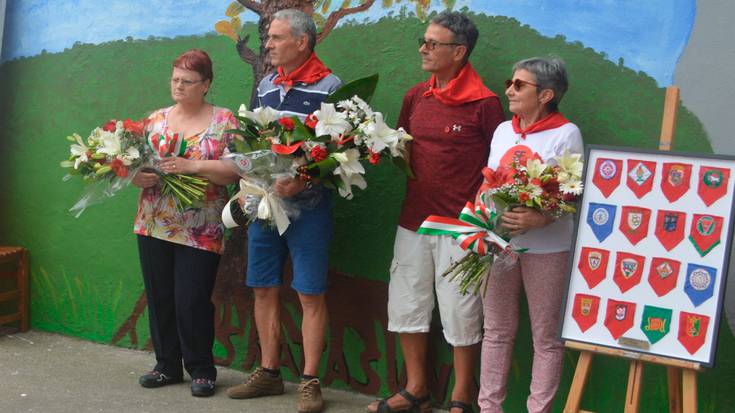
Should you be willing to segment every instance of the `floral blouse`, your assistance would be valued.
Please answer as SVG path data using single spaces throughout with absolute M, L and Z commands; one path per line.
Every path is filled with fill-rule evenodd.
M 204 205 L 200 208 L 187 208 L 182 211 L 177 209 L 173 195 L 161 195 L 161 185 L 145 189 L 141 193 L 134 228 L 134 233 L 221 254 L 223 250 L 223 237 L 224 229 L 221 219 L 221 213 L 228 199 L 226 187 L 210 183 L 205 194 Z M 238 128 L 237 122 L 232 112 L 226 108 L 213 107 L 212 121 L 206 130 L 198 134 L 185 138 L 187 145 L 183 158 L 201 160 L 217 160 L 226 152 L 227 146 L 232 138 L 232 134 L 224 134 L 225 130 Z M 167 117 L 173 106 L 156 111 L 148 117 L 150 122 L 147 132 L 163 134 L 167 132 Z

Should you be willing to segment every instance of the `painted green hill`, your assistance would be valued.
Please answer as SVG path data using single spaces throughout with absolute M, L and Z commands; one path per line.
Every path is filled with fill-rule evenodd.
M 126 40 L 97 45 L 78 45 L 60 54 L 44 54 L 0 65 L 0 173 L 0 214 L 0 243 L 26 245 L 32 252 L 32 314 L 34 327 L 109 343 L 115 330 L 124 322 L 143 289 L 132 228 L 137 192 L 131 189 L 102 206 L 93 207 L 76 220 L 66 212 L 83 190 L 79 182 L 61 182 L 64 173 L 58 164 L 68 151 L 67 135 L 76 131 L 83 135 L 109 118 L 141 117 L 156 108 L 169 105 L 168 84 L 171 61 L 181 52 L 195 46 L 209 51 L 215 63 L 215 80 L 209 99 L 217 105 L 234 108 L 248 99 L 252 86 L 249 67 L 240 60 L 230 39 L 212 35 L 170 39 Z M 567 61 L 572 86 L 560 108 L 580 127 L 587 143 L 657 148 L 664 94 L 652 78 L 606 60 L 602 55 L 578 43 L 568 44 L 563 37 L 548 38 L 510 18 L 474 16 L 482 35 L 471 60 L 491 89 L 502 95 L 502 85 L 515 61 L 529 56 L 555 54 Z M 382 79 L 372 105 L 387 114 L 390 123 L 396 120 L 404 91 L 427 76 L 421 72 L 416 42 L 426 26 L 413 17 L 397 16 L 369 24 L 350 23 L 334 31 L 319 47 L 320 56 L 344 81 L 379 72 Z M 337 201 L 332 267 L 356 277 L 387 281 L 395 227 L 404 189 L 404 178 L 395 168 L 383 164 L 370 171 L 368 191 L 356 195 L 353 201 Z M 725 326 L 720 338 L 718 368 L 700 381 L 700 405 L 703 412 L 724 411 L 714 406 L 735 406 L 735 387 L 718 372 L 735 371 L 735 342 Z M 628 365 L 618 360 L 599 360 L 590 381 L 586 404 L 599 411 L 621 411 Z M 524 407 L 529 381 L 531 347 L 527 321 L 519 331 L 507 405 L 512 412 Z M 674 148 L 681 151 L 712 152 L 700 120 L 681 106 Z M 664 411 L 666 396 L 665 371 L 651 367 L 641 411 Z M 561 389 L 569 388 L 574 356 L 570 355 Z M 142 317 L 137 328 L 140 344 L 148 338 L 147 325 Z M 345 347 L 346 358 L 355 358 L 358 350 Z M 561 409 L 566 392 L 560 392 L 556 411 Z M 443 349 L 438 357 L 448 358 Z

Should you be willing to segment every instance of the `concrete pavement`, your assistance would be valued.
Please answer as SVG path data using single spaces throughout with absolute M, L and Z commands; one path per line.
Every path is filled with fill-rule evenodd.
M 285 395 L 251 400 L 231 400 L 226 395 L 223 389 L 243 381 L 244 373 L 228 368 L 218 367 L 217 393 L 211 398 L 195 398 L 190 395 L 189 382 L 152 389 L 144 389 L 138 385 L 137 378 L 149 369 L 153 361 L 151 353 L 98 344 L 69 337 L 36 331 L 26 333 L 0 335 L 0 413 L 33 412 L 69 413 L 74 412 L 129 412 L 133 413 L 198 412 L 292 413 L 296 411 L 296 384 L 287 383 Z M 325 413 L 351 413 L 364 412 L 366 406 L 373 398 L 356 393 L 323 388 L 324 397 L 327 403 Z

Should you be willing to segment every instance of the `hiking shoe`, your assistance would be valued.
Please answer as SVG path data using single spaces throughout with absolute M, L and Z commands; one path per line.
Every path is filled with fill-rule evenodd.
M 284 386 L 283 381 L 280 375 L 276 377 L 266 371 L 261 366 L 255 370 L 245 382 L 227 389 L 227 394 L 230 398 L 237 399 L 244 399 L 284 394 Z
M 297 409 L 299 413 L 318 413 L 322 411 L 324 406 L 324 402 L 322 396 L 319 379 L 315 378 L 307 380 L 302 380 L 298 387 L 299 399 Z
M 172 377 L 160 372 L 156 370 L 153 370 L 139 377 L 139 383 L 142 387 L 149 388 L 156 388 L 171 384 L 181 383 L 184 379 L 181 377 Z
M 191 385 L 191 392 L 192 396 L 199 397 L 209 397 L 214 395 L 215 381 L 210 379 L 199 378 L 197 379 L 193 379 Z

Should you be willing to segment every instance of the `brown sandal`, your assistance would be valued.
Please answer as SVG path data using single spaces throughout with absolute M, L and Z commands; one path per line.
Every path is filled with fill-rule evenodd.
M 432 410 L 429 404 L 428 409 L 424 409 L 422 405 L 430 401 L 430 394 L 419 398 L 410 393 L 406 389 L 402 389 L 397 393 L 406 400 L 412 404 L 407 409 L 397 410 L 393 410 L 388 404 L 388 399 L 391 397 L 380 400 L 378 407 L 375 413 L 431 413 Z

